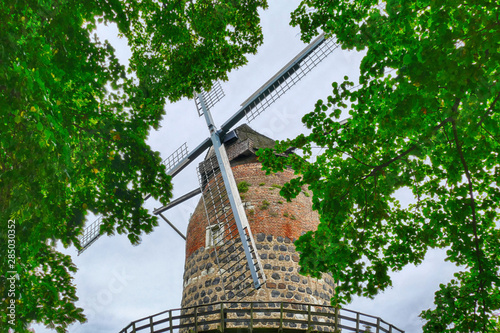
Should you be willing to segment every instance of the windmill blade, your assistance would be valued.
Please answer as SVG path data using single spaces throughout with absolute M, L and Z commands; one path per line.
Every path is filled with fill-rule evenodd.
M 254 288 L 258 288 L 264 283 L 266 279 L 246 217 L 243 212 L 244 218 L 240 228 L 235 217 L 234 211 L 231 207 L 230 199 L 235 193 L 227 193 L 216 154 L 199 164 L 198 171 L 200 186 L 202 190 L 202 198 L 211 234 L 207 233 L 207 237 L 212 237 L 209 241 L 215 249 L 217 265 L 226 296 L 228 300 L 237 297 L 241 298 L 252 292 Z M 250 260 L 248 259 L 246 251 L 250 252 Z
M 202 95 L 205 103 L 206 108 L 210 109 L 217 103 L 225 96 L 224 92 L 221 86 L 219 81 L 217 81 L 212 87 L 212 88 L 209 92 L 203 91 L 202 91 L 200 95 Z M 200 117 L 203 115 L 203 109 L 201 105 L 200 99 L 197 95 L 195 98 L 195 102 L 198 113 Z
M 200 173 L 201 177 L 200 183 L 209 225 L 215 225 L 222 231 L 221 244 L 216 247 L 216 251 L 221 275 L 228 274 L 232 276 L 226 276 L 226 282 L 236 282 L 236 286 L 231 286 L 232 289 L 239 288 L 241 294 L 245 294 L 244 290 L 249 290 L 249 279 L 253 279 L 253 285 L 257 290 L 264 283 L 265 277 L 247 219 L 237 188 L 224 145 L 220 141 L 220 132 L 216 130 L 211 114 L 205 103 L 203 95 L 199 94 L 200 103 L 211 137 L 215 156 L 202 163 L 203 169 Z M 236 276 L 230 273 L 235 269 L 243 272 Z M 231 265 L 224 268 L 219 265 Z
M 181 164 L 179 162 L 186 158 L 188 154 L 187 143 L 184 143 L 161 163 L 165 164 L 168 170 L 167 174 L 174 175 L 178 173 L 184 166 Z M 82 236 L 80 236 L 80 242 L 82 246 L 82 249 L 78 251 L 78 256 L 82 253 L 87 249 L 101 236 L 100 231 L 100 227 L 102 224 L 102 217 L 100 217 L 91 224 L 85 228 Z M 148 194 L 144 196 L 144 200 L 146 200 L 152 195 Z M 189 193 L 190 194 L 196 193 L 190 197 L 192 197 L 198 193 L 196 190 Z M 177 204 L 183 201 L 181 201 L 176 203 Z M 163 220 L 165 218 L 162 216 Z M 163 211 L 167 209 L 161 210 Z
M 241 108 L 229 119 L 221 126 L 221 132 L 226 133 L 244 117 L 246 116 L 249 122 L 254 119 L 300 80 L 330 54 L 340 46 L 331 38 L 325 39 L 323 33 L 311 43 L 251 96 L 243 103 Z
M 194 150 L 189 153 L 183 158 L 173 167 L 169 170 L 168 174 L 174 177 L 198 157 L 212 145 L 211 139 L 210 138 L 206 138 L 203 142 L 198 145 Z
M 174 167 L 183 159 L 188 155 L 187 143 L 185 142 L 178 148 L 168 157 L 162 162 L 166 167 L 168 171 L 166 173 L 170 175 L 175 172 L 175 171 Z
M 100 231 L 100 227 L 102 224 L 102 216 L 97 219 L 91 224 L 85 228 L 83 235 L 79 237 L 82 248 L 78 251 L 78 256 L 82 253 L 88 248 L 101 236 Z

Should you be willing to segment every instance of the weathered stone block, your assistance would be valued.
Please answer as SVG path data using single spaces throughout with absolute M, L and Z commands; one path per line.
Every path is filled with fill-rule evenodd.
M 266 282 L 266 287 L 270 289 L 276 289 L 277 286 L 276 283 L 272 282 Z

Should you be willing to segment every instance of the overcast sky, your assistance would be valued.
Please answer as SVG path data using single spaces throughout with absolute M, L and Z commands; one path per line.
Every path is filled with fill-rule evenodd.
M 164 222 L 160 220 L 160 224 L 151 235 L 144 235 L 141 246 L 131 246 L 125 235 L 103 236 L 79 257 L 73 247 L 62 251 L 71 255 L 79 269 L 75 276 L 79 299 L 78 305 L 84 308 L 89 321 L 85 324 L 72 326 L 69 332 L 86 333 L 99 333 L 118 332 L 132 321 L 161 311 L 180 308 L 185 250 L 184 241 Z M 257 54 L 249 57 L 248 65 L 230 73 L 228 82 L 222 84 L 226 97 L 211 110 L 215 121 L 219 126 L 239 108 L 241 103 L 306 46 L 299 40 L 299 30 L 288 26 L 290 13 L 300 3 L 295 0 L 272 0 L 269 9 L 262 13 L 262 23 L 265 39 Z M 417 317 L 420 312 L 432 306 L 434 294 L 439 284 L 449 281 L 454 270 L 452 265 L 443 263 L 444 256 L 442 252 L 435 251 L 429 253 L 424 263 L 418 267 L 409 267 L 394 275 L 394 287 L 372 300 L 357 299 L 346 308 L 380 317 L 407 332 L 421 332 L 422 321 Z M 344 75 L 356 78 L 362 54 L 344 51 L 339 48 L 286 94 L 249 125 L 261 133 L 278 140 L 293 137 L 305 130 L 300 120 L 303 115 L 312 109 L 317 99 L 328 96 L 332 82 L 341 80 Z M 165 158 L 186 141 L 189 148 L 194 149 L 208 134 L 204 119 L 198 117 L 194 102 L 190 100 L 184 100 L 167 107 L 161 130 L 150 134 L 149 144 Z M 197 162 L 193 163 L 174 179 L 174 198 L 198 187 L 196 171 Z M 181 231 L 185 232 L 189 217 L 197 202 L 198 197 L 164 213 Z M 117 48 L 120 58 L 126 60 L 130 51 L 116 38 L 113 26 L 99 30 L 101 37 L 110 39 Z M 150 199 L 146 204 L 149 209 L 159 208 L 160 204 Z M 34 325 L 36 332 L 53 332 L 39 325 Z

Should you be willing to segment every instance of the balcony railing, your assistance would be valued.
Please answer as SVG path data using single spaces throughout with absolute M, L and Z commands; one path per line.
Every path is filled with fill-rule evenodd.
M 164 311 L 151 316 L 136 320 L 120 331 L 120 333 L 158 333 L 162 332 L 179 333 L 218 332 L 225 333 L 238 332 L 298 332 L 302 331 L 331 332 L 350 332 L 363 333 L 367 332 L 380 333 L 404 333 L 404 331 L 392 325 L 377 317 L 350 310 L 312 304 L 308 304 L 284 302 L 220 302 L 212 304 Z

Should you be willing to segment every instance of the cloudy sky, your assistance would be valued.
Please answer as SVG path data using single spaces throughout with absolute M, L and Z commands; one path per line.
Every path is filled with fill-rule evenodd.
M 84 308 L 89 321 L 85 324 L 72 326 L 69 332 L 86 333 L 97 333 L 118 332 L 132 321 L 164 310 L 179 308 L 182 294 L 182 280 L 185 254 L 184 241 L 165 223 L 160 220 L 160 224 L 151 235 L 144 236 L 140 246 L 131 246 L 125 235 L 102 237 L 81 255 L 77 257 L 75 248 L 63 249 L 65 253 L 71 254 L 79 269 L 75 276 L 79 299 L 78 305 Z M 262 23 L 265 39 L 257 54 L 249 57 L 249 65 L 230 73 L 228 82 L 222 84 L 226 97 L 211 110 L 215 121 L 219 126 L 239 108 L 241 103 L 306 46 L 299 40 L 299 30 L 288 26 L 290 13 L 299 3 L 295 0 L 272 0 L 269 9 L 262 13 Z M 454 270 L 453 266 L 444 263 L 444 253 L 431 251 L 423 264 L 417 267 L 409 267 L 394 275 L 394 287 L 372 300 L 357 299 L 347 308 L 379 317 L 408 332 L 420 332 L 422 323 L 418 316 L 421 311 L 432 306 L 434 292 L 440 284 L 449 280 Z M 347 75 L 351 78 L 356 78 L 362 54 L 344 51 L 339 48 L 278 101 L 250 124 L 252 128 L 274 139 L 291 138 L 305 130 L 300 121 L 301 117 L 312 109 L 317 99 L 326 97 L 330 91 L 331 83 Z M 162 128 L 150 134 L 149 144 L 166 158 L 185 141 L 191 150 L 209 135 L 204 119 L 198 117 L 194 102 L 190 100 L 185 100 L 167 106 Z M 174 198 L 198 187 L 195 162 L 174 178 Z M 164 213 L 181 231 L 185 232 L 189 217 L 197 202 L 198 197 Z M 119 51 L 120 58 L 125 62 L 129 54 L 126 46 L 116 38 L 113 27 L 101 28 L 99 34 L 113 42 Z M 159 208 L 160 204 L 150 199 L 146 204 L 149 209 Z M 36 332 L 53 332 L 38 325 L 34 325 Z

